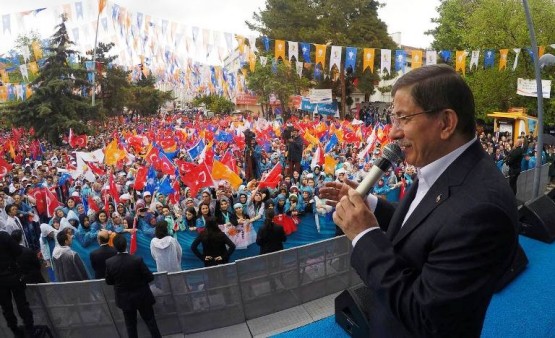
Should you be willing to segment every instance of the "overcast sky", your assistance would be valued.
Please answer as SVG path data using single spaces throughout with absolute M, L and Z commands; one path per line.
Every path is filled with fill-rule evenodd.
M 147 15 L 180 22 L 190 26 L 195 26 L 212 30 L 242 34 L 250 33 L 244 22 L 252 19 L 252 13 L 256 12 L 265 7 L 265 0 L 111 0 L 114 2 L 132 11 L 142 12 Z M 432 38 L 423 33 L 435 26 L 431 22 L 431 18 L 437 17 L 436 9 L 440 2 L 439 0 L 387 0 L 385 6 L 379 10 L 379 16 L 387 24 L 389 33 L 400 33 L 401 43 L 408 46 L 425 48 L 430 46 Z M 0 14 L 10 14 L 43 7 L 51 8 L 58 5 L 76 2 L 64 0 L 0 0 Z M 13 38 L 6 37 L 0 30 L 0 53 L 6 51 L 6 46 Z M 52 33 L 52 22 L 47 22 L 41 32 L 43 38 L 49 37 Z M 83 3 L 91 1 L 96 4 L 98 0 L 82 0 Z M 12 15 L 12 26 L 15 20 Z

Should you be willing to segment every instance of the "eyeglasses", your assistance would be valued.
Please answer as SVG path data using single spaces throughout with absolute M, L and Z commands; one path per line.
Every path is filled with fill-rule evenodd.
M 401 115 L 396 115 L 391 113 L 387 115 L 390 117 L 390 118 L 392 126 L 402 129 L 410 119 L 411 118 L 418 115 L 424 114 L 428 114 L 440 111 L 444 109 L 444 108 L 436 108 L 428 110 L 427 110 L 420 112 L 411 114 Z

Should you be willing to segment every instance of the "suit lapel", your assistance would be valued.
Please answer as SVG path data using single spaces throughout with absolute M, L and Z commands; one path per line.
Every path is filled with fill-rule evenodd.
M 422 200 L 414 210 L 405 223 L 394 237 L 392 242 L 394 246 L 402 240 L 425 220 L 432 211 L 447 200 L 450 196 L 450 187 L 463 184 L 466 177 L 478 161 L 486 155 L 479 142 L 477 140 L 453 162 L 440 176 L 427 193 Z M 406 210 L 402 214 L 403 218 L 397 221 L 402 223 Z M 396 212 L 392 220 L 401 215 Z
M 405 196 L 401 201 L 389 224 L 386 234 L 388 238 L 392 241 L 395 236 L 398 232 L 401 226 L 405 216 L 416 194 L 418 186 L 418 179 L 416 179 L 407 192 Z

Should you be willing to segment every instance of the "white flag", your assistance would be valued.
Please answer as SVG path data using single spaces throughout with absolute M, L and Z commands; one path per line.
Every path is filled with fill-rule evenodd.
M 298 42 L 288 41 L 288 58 L 290 62 L 292 60 L 290 59 L 294 56 L 296 61 L 299 61 L 298 54 Z
M 263 56 L 260 56 L 260 62 L 263 67 L 266 66 L 267 62 L 267 57 Z
M 389 75 L 390 73 L 391 75 L 391 50 L 389 49 L 381 49 L 381 66 L 380 70 L 383 72 L 385 69 Z
M 514 48 L 513 50 L 515 53 L 516 54 L 513 66 L 513 71 L 517 69 L 516 68 L 518 63 L 518 58 L 520 54 L 521 50 L 520 48 Z
M 249 43 L 250 48 L 253 53 L 256 53 L 258 50 L 256 46 L 256 37 L 254 36 L 248 36 L 247 39 Z
M 478 68 L 479 59 L 480 51 L 478 50 L 474 50 L 476 51 L 472 51 L 470 65 L 470 70 L 472 70 L 472 67 L 475 66 Z
M 29 80 L 28 76 L 28 72 L 27 65 L 25 64 L 21 65 L 20 66 L 20 71 L 22 76 L 24 80 L 28 81 Z
M 338 70 L 340 70 L 342 47 L 340 46 L 332 46 L 331 48 L 330 61 L 329 68 L 331 73 L 331 71 L 333 66 L 336 65 Z
M 25 62 L 28 62 L 30 58 L 30 51 L 28 46 L 25 45 L 21 47 L 21 52 Z
M 432 65 L 437 64 L 437 51 L 433 50 L 427 50 L 426 53 L 426 65 Z
M 304 62 L 298 61 L 296 63 L 296 70 L 299 77 L 302 77 L 303 63 Z

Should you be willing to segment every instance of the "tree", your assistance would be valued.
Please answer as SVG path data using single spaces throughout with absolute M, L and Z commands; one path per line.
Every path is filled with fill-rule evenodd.
M 155 115 L 160 107 L 166 102 L 174 99 L 171 91 L 160 91 L 154 87 L 156 80 L 153 75 L 145 77 L 142 76 L 134 85 L 124 90 L 124 94 L 127 100 L 126 105 L 130 110 L 144 116 Z
M 374 85 L 380 79 L 376 73 L 362 72 L 362 47 L 378 46 L 380 48 L 395 49 L 396 45 L 387 33 L 387 28 L 385 23 L 379 19 L 377 12 L 380 5 L 378 1 L 368 0 L 355 0 L 351 1 L 335 0 L 324 1 L 320 0 L 305 1 L 299 0 L 267 0 L 265 9 L 258 13 L 253 13 L 253 22 L 246 22 L 250 29 L 255 30 L 273 39 L 283 39 L 291 41 L 304 41 L 313 43 L 354 47 L 359 47 L 356 68 L 353 73 L 348 75 L 346 81 L 346 92 L 353 91 L 355 82 L 358 89 L 364 93 L 367 100 L 374 91 Z M 323 79 L 319 84 L 313 83 L 318 87 L 332 88 L 334 95 L 340 97 L 343 89 L 340 83 L 340 76 L 332 80 Z M 328 49 L 327 61 L 329 59 L 330 48 Z M 326 64 L 323 69 L 328 69 Z
M 504 48 L 512 49 L 530 45 L 529 36 L 521 0 L 443 0 L 438 8 L 439 18 L 432 20 L 439 25 L 428 33 L 434 36 L 433 48 L 438 50 L 442 49 L 453 50 L 480 50 L 483 56 L 484 49 L 492 49 L 497 51 L 495 58 L 497 63 L 500 57 L 498 50 Z M 536 110 L 536 99 L 516 95 L 516 86 L 517 78 L 535 78 L 532 61 L 527 50 L 523 49 L 519 59 L 518 67 L 513 72 L 512 63 L 516 54 L 509 54 L 509 62 L 506 70 L 499 71 L 497 65 L 493 69 L 483 70 L 483 57 L 477 70 L 467 71 L 465 79 L 474 93 L 478 117 L 487 118 L 487 114 L 493 111 L 504 111 L 511 107 L 526 107 L 533 114 Z M 555 3 L 550 0 L 530 0 L 530 9 L 539 45 L 546 45 L 552 42 L 552 38 L 555 34 L 555 23 L 552 19 L 555 14 Z M 554 114 L 553 105 L 549 100 L 545 100 L 545 122 L 552 122 Z M 553 78 L 552 72 L 545 68 L 542 72 L 542 78 L 547 79 Z
M 49 53 L 39 75 L 32 83 L 35 90 L 33 95 L 25 101 L 21 102 L 8 112 L 8 118 L 13 125 L 17 127 L 34 128 L 36 137 L 43 137 L 52 142 L 57 144 L 61 143 L 61 135 L 68 132 L 71 127 L 77 133 L 89 132 L 85 122 L 98 118 L 97 111 L 82 94 L 87 92 L 91 85 L 86 80 L 86 70 L 71 68 L 68 62 L 69 55 L 77 52 L 68 48 L 75 43 L 69 40 L 65 24 L 66 17 L 62 15 L 62 22 L 56 26 L 57 30 L 51 38 L 50 46 L 45 50 Z
M 122 113 L 126 103 L 129 99 L 127 89 L 132 86 L 128 79 L 131 72 L 126 70 L 119 66 L 112 64 L 118 56 L 108 56 L 108 54 L 115 44 L 111 42 L 107 44 L 100 42 L 97 47 L 96 52 L 96 76 L 95 80 L 96 84 L 100 85 L 99 104 L 108 116 L 114 116 Z M 91 57 L 87 61 L 92 61 L 93 50 L 90 50 L 85 53 Z
M 199 106 L 203 103 L 207 109 L 217 114 L 228 113 L 232 112 L 235 108 L 235 104 L 229 100 L 221 96 L 217 95 L 212 95 L 207 95 L 194 98 L 192 102 L 194 106 Z

